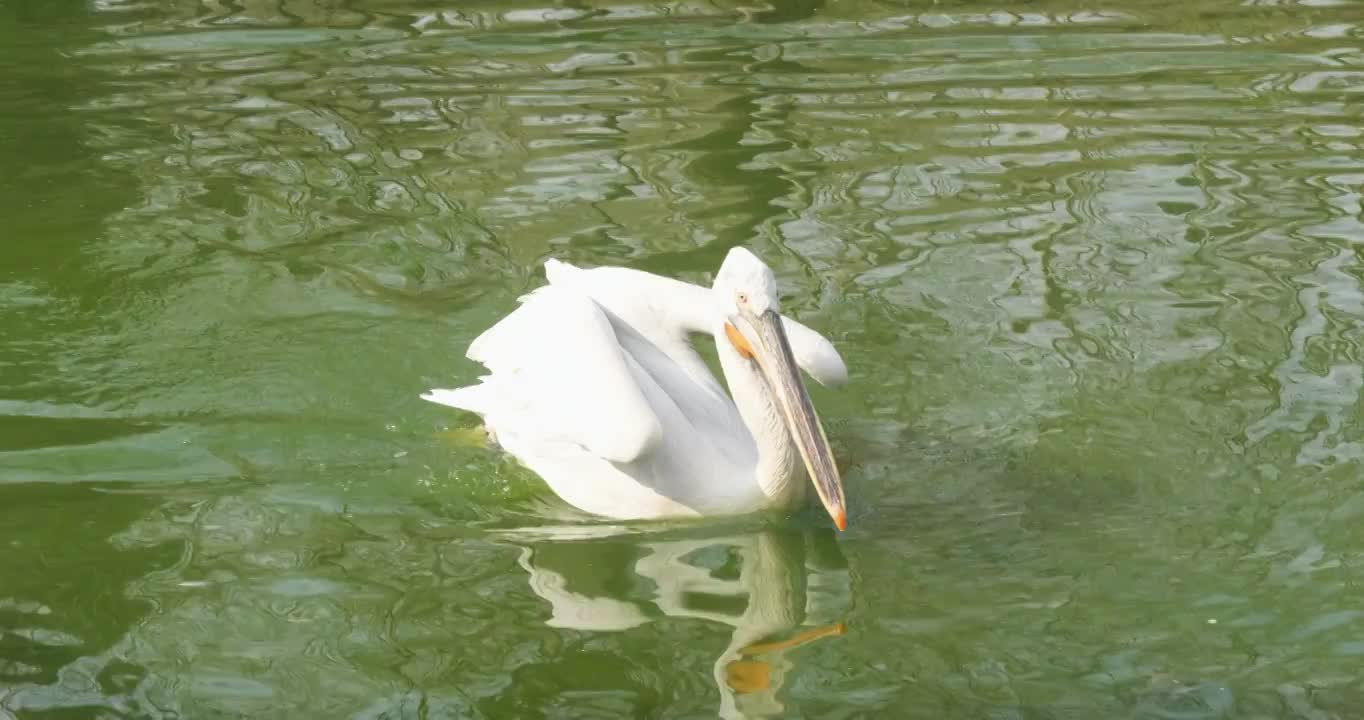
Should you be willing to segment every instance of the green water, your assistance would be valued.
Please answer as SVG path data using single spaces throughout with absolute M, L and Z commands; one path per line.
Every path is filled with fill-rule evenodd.
M 493 2 L 0 0 L 0 718 L 1084 718 L 1344 718 L 1364 715 L 1364 510 L 1361 342 L 1364 337 L 1364 6 L 1329 2 L 874 2 Z M 848 388 L 813 390 L 845 474 L 851 528 L 839 535 L 819 512 L 688 524 L 565 525 L 536 476 L 464 440 L 473 419 L 418 400 L 418 392 L 476 378 L 465 345 L 540 281 L 543 259 L 625 265 L 706 283 L 728 248 L 744 244 L 775 267 L 789 312 L 834 339 L 851 367 Z

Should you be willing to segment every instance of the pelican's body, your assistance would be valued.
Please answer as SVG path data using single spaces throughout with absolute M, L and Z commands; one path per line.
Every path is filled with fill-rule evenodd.
M 472 342 L 467 355 L 491 370 L 477 386 L 427 392 L 425 399 L 478 413 L 500 446 L 538 474 L 565 501 L 588 513 L 620 519 L 736 514 L 799 504 L 805 497 L 805 470 L 809 468 L 821 497 L 837 524 L 843 526 L 842 491 L 824 435 L 798 375 L 797 364 L 825 385 L 845 382 L 847 370 L 833 346 L 816 332 L 776 313 L 776 290 L 771 271 L 747 250 L 732 250 L 711 289 L 621 267 L 584 270 L 551 259 L 545 266 L 549 284 L 524 297 L 521 306 Z M 729 398 L 689 342 L 690 334 L 715 336 L 720 362 L 734 399 Z

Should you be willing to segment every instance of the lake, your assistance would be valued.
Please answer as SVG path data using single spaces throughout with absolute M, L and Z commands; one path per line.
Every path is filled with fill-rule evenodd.
M 0 0 L 0 648 L 0 719 L 195 718 L 1345 718 L 1364 712 L 1364 365 L 1364 5 L 1326 0 L 1148 2 L 847 0 L 504 3 L 352 0 Z M 628 266 L 708 285 L 728 249 L 744 245 L 774 267 L 785 311 L 835 341 L 851 371 L 845 388 L 811 387 L 845 477 L 850 528 L 839 534 L 821 509 L 695 522 L 621 523 L 573 518 L 534 474 L 474 441 L 475 417 L 419 400 L 418 394 L 477 379 L 466 345 L 543 281 L 543 261 Z

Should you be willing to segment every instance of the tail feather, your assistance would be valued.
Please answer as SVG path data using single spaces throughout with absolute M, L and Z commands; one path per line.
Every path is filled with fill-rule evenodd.
M 481 414 L 486 411 L 482 398 L 482 385 L 476 385 L 467 387 L 451 389 L 436 388 L 422 394 L 421 398 L 431 402 Z
M 581 272 L 581 269 L 571 264 L 551 258 L 545 261 L 544 266 L 546 278 L 551 285 L 567 279 L 572 275 Z

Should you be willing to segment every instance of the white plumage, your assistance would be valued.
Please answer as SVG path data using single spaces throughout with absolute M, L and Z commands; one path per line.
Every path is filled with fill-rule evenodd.
M 551 259 L 545 267 L 549 284 L 523 297 L 519 307 L 475 340 L 466 354 L 489 369 L 479 384 L 453 390 L 435 389 L 422 396 L 427 400 L 478 413 L 500 446 L 542 477 L 562 499 L 588 513 L 623 519 L 747 513 L 767 507 L 796 505 L 804 496 L 803 470 L 808 470 L 837 525 L 843 525 L 843 493 L 824 435 L 794 366 L 798 364 L 824 385 L 846 382 L 847 369 L 831 343 L 814 331 L 778 314 L 775 281 L 769 268 L 745 249 L 734 249 L 727 257 L 710 289 L 634 270 L 619 268 L 582 269 Z M 713 335 L 733 399 L 728 396 L 690 344 L 690 334 Z

